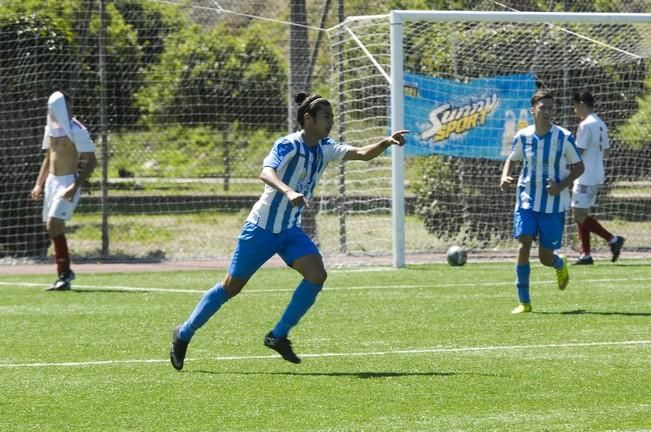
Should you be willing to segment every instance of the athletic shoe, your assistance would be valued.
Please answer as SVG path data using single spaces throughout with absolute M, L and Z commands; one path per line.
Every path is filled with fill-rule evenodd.
M 285 337 L 281 338 L 277 338 L 272 335 L 272 332 L 269 332 L 264 339 L 264 344 L 265 346 L 274 350 L 280 354 L 282 358 L 292 363 L 299 364 L 301 360 L 293 351 L 290 340 Z
M 511 313 L 513 314 L 517 314 L 526 313 L 532 312 L 532 307 L 530 303 L 520 303 L 517 307 L 513 309 Z
M 618 235 L 616 241 L 610 244 L 610 247 L 612 254 L 611 262 L 616 262 L 618 259 L 621 253 L 625 240 L 623 237 L 619 236 Z
M 573 261 L 573 265 L 593 265 L 594 263 L 593 258 L 590 256 L 580 256 L 574 263 Z
M 556 270 L 558 285 L 559 290 L 565 290 L 569 282 L 569 274 L 567 260 L 566 256 L 558 255 L 562 258 L 563 263 L 562 267 Z
M 70 282 L 75 279 L 75 274 L 72 270 L 68 270 L 60 274 L 58 279 L 48 288 L 46 288 L 46 291 L 63 291 L 70 290 L 71 286 Z
M 172 343 L 170 353 L 170 360 L 173 367 L 177 370 L 181 370 L 184 365 L 184 360 L 186 355 L 187 349 L 189 343 L 181 339 L 179 335 L 180 326 L 177 326 L 174 330 L 172 336 Z

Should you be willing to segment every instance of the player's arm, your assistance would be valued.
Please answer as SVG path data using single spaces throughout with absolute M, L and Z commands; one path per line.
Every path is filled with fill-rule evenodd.
M 400 130 L 392 133 L 391 135 L 384 138 L 379 142 L 358 148 L 350 148 L 344 157 L 344 160 L 359 160 L 368 161 L 373 159 L 381 154 L 389 147 L 393 145 L 403 146 L 405 142 L 405 134 L 410 132 L 407 130 Z
M 565 179 L 558 183 L 555 183 L 548 179 L 548 183 L 547 188 L 549 194 L 553 196 L 557 195 L 564 189 L 572 185 L 574 181 L 582 175 L 585 169 L 583 161 L 579 161 L 579 162 L 569 165 L 570 169 L 569 175 Z
M 275 169 L 265 165 L 259 177 L 264 183 L 272 187 L 285 195 L 291 204 L 295 207 L 301 207 L 303 206 L 310 207 L 309 203 L 305 198 L 303 194 L 296 192 L 292 189 L 279 178 Z
M 506 160 L 503 166 L 502 173 L 500 181 L 500 189 L 505 192 L 514 181 L 514 178 L 510 175 L 511 169 L 511 159 L 509 156 Z
M 73 184 L 72 184 L 63 192 L 63 199 L 72 200 L 79 189 L 88 179 L 96 167 L 97 163 L 95 152 L 82 152 L 79 156 L 81 168 Z
M 37 200 L 41 197 L 45 181 L 49 173 L 50 157 L 50 150 L 48 149 L 45 154 L 45 156 L 42 164 L 34 187 L 31 193 L 32 199 Z

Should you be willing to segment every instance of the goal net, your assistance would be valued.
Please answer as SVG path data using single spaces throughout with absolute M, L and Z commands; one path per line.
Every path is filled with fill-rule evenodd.
M 376 161 L 372 169 L 348 163 L 343 182 L 339 173 L 330 172 L 330 184 L 344 184 L 347 206 L 360 208 L 346 216 L 346 250 L 350 253 L 392 252 L 394 265 L 402 266 L 410 254 L 441 252 L 454 243 L 489 252 L 513 252 L 516 246 L 511 237 L 514 193 L 501 193 L 498 188 L 502 165 L 516 131 L 532 122 L 529 98 L 539 86 L 553 91 L 557 103 L 554 122 L 575 132 L 579 121 L 573 111 L 572 93 L 589 88 L 596 99 L 595 110 L 610 128 L 611 154 L 606 167 L 607 184 L 602 188 L 594 213 L 613 233 L 627 237 L 627 249 L 645 249 L 649 243 L 649 146 L 640 121 L 634 117 L 641 108 L 637 101 L 644 95 L 651 50 L 651 14 L 574 14 L 554 13 L 393 11 L 390 15 L 351 17 L 329 33 L 335 62 L 333 74 L 343 141 L 362 146 L 386 134 L 391 128 L 412 130 L 404 150 Z M 576 228 L 568 222 L 564 248 L 576 247 Z M 607 248 L 605 243 L 594 240 L 595 250 Z
M 322 179 L 311 211 L 303 220 L 329 265 L 357 263 L 402 264 L 411 257 L 431 257 L 455 243 L 479 250 L 513 255 L 516 246 L 510 237 L 513 194 L 499 194 L 497 187 L 501 164 L 515 130 L 531 120 L 527 110 L 530 93 L 539 84 L 554 90 L 558 101 L 557 123 L 573 130 L 578 125 L 571 106 L 572 91 L 588 86 L 596 96 L 596 110 L 611 128 L 612 156 L 607 163 L 607 181 L 595 212 L 613 232 L 627 237 L 627 250 L 644 249 L 649 243 L 651 148 L 648 144 L 650 23 L 647 15 L 619 15 L 549 14 L 532 16 L 525 13 L 495 15 L 477 12 L 439 13 L 411 12 L 343 18 L 333 1 L 231 0 L 59 0 L 55 2 L 3 0 L 0 9 L 0 264 L 20 258 L 52 259 L 52 250 L 41 216 L 41 204 L 30 197 L 44 155 L 41 149 L 48 96 L 56 90 L 66 91 L 73 99 L 72 113 L 87 126 L 97 146 L 98 167 L 83 189 L 80 204 L 66 228 L 73 260 L 192 260 L 230 257 L 245 218 L 264 187 L 258 178 L 262 162 L 276 138 L 288 134 L 295 112 L 290 93 L 299 89 L 322 94 L 336 105 L 333 138 L 357 147 L 376 142 L 395 128 L 411 129 L 406 149 L 387 152 L 370 162 L 331 163 Z M 389 0 L 345 1 L 347 13 L 356 15 L 389 11 Z M 574 247 L 575 228 L 569 223 L 566 247 Z M 496 2 L 476 1 L 479 8 Z

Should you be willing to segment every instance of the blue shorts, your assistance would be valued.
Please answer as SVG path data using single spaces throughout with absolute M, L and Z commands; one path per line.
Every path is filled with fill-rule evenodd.
M 524 235 L 530 235 L 535 239 L 539 239 L 539 245 L 545 249 L 555 250 L 561 248 L 565 222 L 565 212 L 553 213 L 548 213 L 538 212 L 527 209 L 516 209 L 514 213 L 514 239 Z
M 228 271 L 230 275 L 243 279 L 248 279 L 267 261 L 276 253 L 290 266 L 297 259 L 307 255 L 320 254 L 318 248 L 300 227 L 294 227 L 275 234 L 251 222 L 246 222 L 241 231 Z

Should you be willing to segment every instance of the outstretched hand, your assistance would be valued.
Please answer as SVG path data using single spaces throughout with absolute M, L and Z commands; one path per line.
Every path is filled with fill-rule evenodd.
M 388 137 L 391 141 L 391 145 L 395 145 L 402 146 L 405 144 L 406 139 L 404 135 L 410 133 L 410 131 L 408 130 L 397 130 L 399 131 L 394 131 L 390 137 Z

